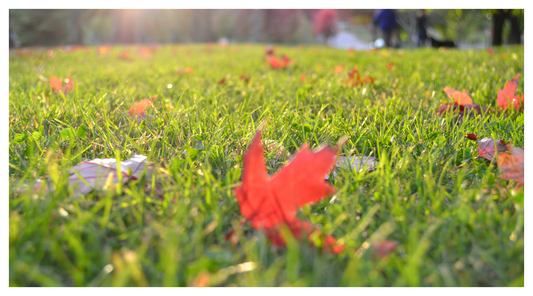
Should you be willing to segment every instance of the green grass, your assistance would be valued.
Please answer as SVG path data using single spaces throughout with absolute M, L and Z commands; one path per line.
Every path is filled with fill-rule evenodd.
M 278 47 L 276 54 L 286 54 L 297 62 L 285 70 L 273 70 L 263 61 L 264 45 L 215 46 L 212 52 L 204 51 L 205 45 L 162 46 L 149 61 L 132 52 L 133 62 L 117 59 L 123 48 L 113 47 L 107 57 L 81 51 L 66 53 L 56 49 L 50 58 L 10 56 L 9 86 L 9 189 L 9 284 L 13 286 L 188 286 L 208 278 L 211 286 L 507 286 L 524 284 L 524 190 L 514 190 L 516 182 L 499 179 L 497 165 L 482 159 L 474 160 L 476 143 L 463 138 L 466 133 L 503 140 L 524 148 L 524 112 L 499 113 L 457 121 L 451 115 L 436 116 L 437 105 L 448 101 L 442 87 L 448 86 L 469 91 L 475 103 L 496 109 L 496 94 L 513 76 L 524 71 L 524 47 L 505 47 L 490 56 L 486 51 L 388 50 L 355 53 L 352 57 L 346 51 L 319 47 Z M 349 137 L 343 151 L 376 156 L 380 164 L 370 173 L 341 170 L 338 176 L 329 180 L 337 189 L 336 200 L 329 198 L 300 210 L 298 215 L 345 242 L 345 251 L 336 255 L 291 239 L 287 248 L 276 249 L 264 235 L 247 224 L 238 225 L 242 218 L 233 189 L 240 181 L 243 154 L 258 126 L 268 119 L 262 138 L 280 143 L 292 154 L 307 141 L 313 148 L 322 143 L 334 144 L 343 136 Z M 151 162 L 162 165 L 171 177 L 165 178 L 164 198 L 143 189 L 146 178 L 77 198 L 64 180 L 69 167 L 85 160 L 120 156 L 125 159 L 136 153 L 146 155 Z M 361 73 L 375 78 L 374 84 L 351 88 L 340 83 L 347 75 L 332 73 L 335 65 L 345 65 L 345 73 L 357 64 Z M 148 114 L 154 116 L 139 125 L 126 114 L 134 102 L 159 94 Z M 53 93 L 47 81 L 50 75 L 63 78 L 71 76 L 77 85 L 74 92 L 65 96 Z M 41 176 L 50 176 L 56 189 L 54 194 L 19 189 L 24 184 L 30 185 Z M 400 244 L 385 259 L 380 259 L 369 245 L 384 238 Z M 82 124 L 88 127 L 86 136 L 65 141 L 60 134 L 66 127 L 76 131 Z M 269 173 L 277 171 L 285 161 L 270 153 L 266 155 Z M 238 273 L 236 265 L 252 261 L 256 269 Z M 233 228 L 239 236 L 237 246 L 224 238 Z M 193 67 L 193 75 L 177 75 L 177 68 Z M 181 153 L 190 147 L 201 151 L 192 158 Z M 239 78 L 241 73 L 252 76 L 249 85 Z M 389 72 L 386 65 L 389 61 L 396 66 Z M 226 85 L 216 85 L 226 75 Z M 308 79 L 304 85 L 299 78 L 302 74 Z M 517 92 L 523 93 L 523 79 Z

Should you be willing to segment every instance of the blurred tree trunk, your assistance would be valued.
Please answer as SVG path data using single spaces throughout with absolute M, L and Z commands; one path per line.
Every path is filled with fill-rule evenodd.
M 509 44 L 520 44 L 521 40 L 521 31 L 519 23 L 517 16 L 513 14 L 512 10 L 497 9 L 493 16 L 493 33 L 492 46 L 501 46 L 503 41 L 503 29 L 506 18 L 510 20 L 511 28 L 510 34 L 507 39 Z
M 501 46 L 502 44 L 502 39 L 503 27 L 506 16 L 505 11 L 504 13 L 503 9 L 498 9 L 493 15 L 492 20 L 493 18 L 493 33 L 492 46 Z
M 520 44 L 521 40 L 521 32 L 518 17 L 512 14 L 511 10 L 509 13 L 509 18 L 511 26 L 511 31 L 508 39 L 508 43 L 511 44 Z

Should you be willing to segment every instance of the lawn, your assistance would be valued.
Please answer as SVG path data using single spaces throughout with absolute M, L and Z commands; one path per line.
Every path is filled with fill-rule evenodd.
M 9 286 L 479 286 L 524 286 L 524 192 L 516 183 L 499 177 L 498 165 L 478 156 L 476 142 L 464 138 L 467 133 L 503 140 L 516 147 L 524 147 L 524 111 L 486 113 L 461 119 L 451 113 L 436 115 L 439 104 L 452 102 L 443 90 L 445 86 L 467 91 L 475 103 L 495 110 L 498 91 L 517 74 L 524 73 L 524 47 L 503 47 L 490 53 L 485 50 L 388 50 L 351 52 L 316 46 L 275 47 L 276 58 L 285 54 L 292 60 L 285 69 L 273 69 L 267 62 L 264 45 L 228 45 L 161 45 L 146 58 L 134 47 L 130 48 L 131 60 L 118 58 L 125 47 L 111 47 L 108 54 L 97 54 L 97 47 L 67 51 L 63 48 L 35 49 L 25 54 L 10 54 L 9 70 Z M 263 141 L 283 147 L 268 150 L 265 156 L 269 174 L 275 173 L 306 142 L 314 149 L 322 144 L 335 145 L 340 138 L 347 137 L 341 153 L 375 157 L 378 162 L 373 171 L 341 169 L 327 180 L 337 189 L 336 193 L 298 210 L 297 217 L 314 224 L 346 246 L 338 255 L 320 248 L 321 238 L 310 241 L 287 236 L 287 247 L 275 247 L 265 234 L 244 221 L 233 189 L 240 184 L 244 153 L 260 125 L 264 123 Z M 98 158 L 129 158 L 135 154 L 143 154 L 159 168 L 151 179 L 145 176 L 124 185 L 111 183 L 86 195 L 75 195 L 76 188 L 67 186 L 68 169 L 83 161 Z M 158 95 L 140 123 L 127 112 L 134 103 Z M 50 88 L 50 75 L 64 79 L 70 76 L 76 85 L 67 95 Z M 356 86 L 346 84 L 347 73 L 357 65 L 360 76 L 375 78 Z M 55 191 L 31 189 L 38 178 L 50 176 Z M 396 247 L 382 259 L 374 245 L 383 241 L 396 242 Z M 144 186 L 158 181 L 163 185 L 162 193 Z M 524 84 L 521 78 L 517 93 L 523 94 Z M 344 68 L 337 74 L 333 69 L 341 64 Z

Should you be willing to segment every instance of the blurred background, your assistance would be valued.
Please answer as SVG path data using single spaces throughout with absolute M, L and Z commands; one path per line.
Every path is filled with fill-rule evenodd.
M 524 20 L 524 10 L 514 9 L 481 9 L 477 10 L 459 9 L 391 10 L 347 9 L 340 10 L 328 9 L 248 9 L 239 10 L 219 9 L 177 10 L 93 9 L 89 10 L 69 9 L 24 10 L 10 9 L 9 14 L 10 47 L 47 46 L 74 44 L 87 45 L 114 44 L 143 44 L 228 42 L 302 44 L 325 44 L 338 48 L 362 50 L 388 46 L 405 48 L 430 47 L 485 48 L 510 44 L 523 44 Z

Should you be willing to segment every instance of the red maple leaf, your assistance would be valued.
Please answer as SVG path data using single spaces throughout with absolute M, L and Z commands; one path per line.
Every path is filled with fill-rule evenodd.
M 270 65 L 273 69 L 278 69 L 287 67 L 290 61 L 290 60 L 286 55 L 282 55 L 282 60 L 278 60 L 275 56 L 271 55 L 268 56 L 268 61 Z
M 492 55 L 494 54 L 494 50 L 490 48 L 487 48 L 487 53 L 488 53 Z
M 466 91 L 467 90 L 459 91 L 446 86 L 444 90 L 449 98 L 455 101 L 454 103 L 446 103 L 439 105 L 437 112 L 440 115 L 444 113 L 451 112 L 458 113 L 461 117 L 466 113 L 480 115 L 485 112 L 496 112 L 493 110 L 473 103 L 473 101 Z
M 225 79 L 225 77 L 223 78 L 219 81 L 218 82 L 217 84 L 220 85 L 225 84 L 226 77 Z
M 303 84 L 304 83 L 306 82 L 306 77 L 303 75 L 302 74 L 300 78 Z
M 267 174 L 261 142 L 261 130 L 259 130 L 253 139 L 248 150 L 244 155 L 242 185 L 235 188 L 235 192 L 242 214 L 251 224 L 256 229 L 265 231 L 268 238 L 277 246 L 286 245 L 279 231 L 279 227 L 286 225 L 296 238 L 301 238 L 302 234 L 309 236 L 315 232 L 319 232 L 318 228 L 308 222 L 301 221 L 296 216 L 296 211 L 305 204 L 317 202 L 326 196 L 335 192 L 335 189 L 324 180 L 324 176 L 333 168 L 338 148 L 325 147 L 318 151 L 311 152 L 308 145 L 304 145 L 292 160 L 272 177 Z M 336 239 L 330 236 L 325 236 L 324 247 L 331 252 L 338 253 L 345 248 L 341 245 L 335 245 Z
M 131 108 L 130 106 L 129 112 L 128 112 L 130 116 L 136 115 L 138 123 L 139 122 L 143 119 L 146 119 L 146 109 L 153 105 L 153 101 L 159 96 L 156 95 L 147 100 L 146 98 L 139 102 L 134 103 L 134 104 Z
M 506 152 L 511 150 L 511 146 L 510 143 L 506 143 L 502 140 L 496 140 L 489 138 L 484 138 L 478 141 L 478 137 L 474 134 L 467 134 L 465 137 L 478 143 L 477 151 L 479 155 L 476 158 L 482 157 L 492 161 L 494 157 L 497 153 Z
M 512 80 L 507 82 L 502 91 L 501 88 L 498 92 L 497 101 L 497 105 L 503 109 L 505 109 L 509 107 L 519 109 L 523 106 L 524 95 L 515 95 L 516 89 L 517 89 L 520 76 L 518 73 Z
M 458 113 L 462 115 L 466 112 L 467 113 L 473 113 L 482 114 L 482 110 L 484 112 L 493 112 L 494 110 L 475 104 L 468 105 L 464 105 L 455 103 L 445 103 L 440 105 L 439 105 L 438 109 L 437 114 L 441 114 L 452 111 L 453 112 Z
M 348 73 L 349 79 L 353 79 L 356 74 L 358 75 L 358 67 L 356 67 L 358 66 L 354 67 L 354 69 Z
M 387 68 L 388 70 L 392 70 L 392 69 L 394 66 L 394 64 L 390 62 L 388 63 L 387 64 Z
M 522 148 L 513 147 L 511 150 L 511 154 L 507 153 L 498 153 L 498 167 L 502 173 L 500 176 L 500 178 L 508 180 L 514 180 L 518 181 L 517 188 L 524 186 L 524 151 Z
M 361 86 L 366 83 L 370 84 L 371 83 L 376 79 L 373 77 L 364 77 L 360 76 L 358 71 L 358 67 L 357 66 L 352 70 L 348 73 L 348 75 L 349 79 L 342 81 L 352 86 Z

